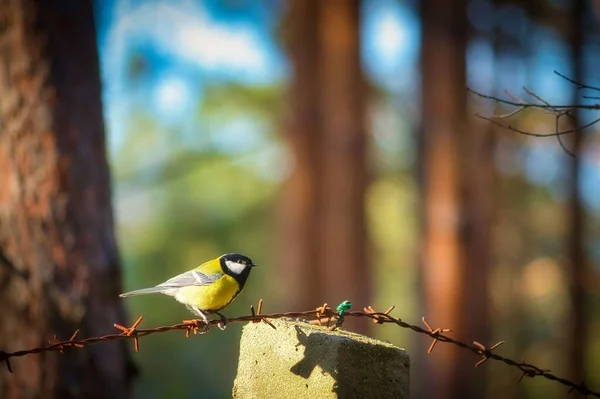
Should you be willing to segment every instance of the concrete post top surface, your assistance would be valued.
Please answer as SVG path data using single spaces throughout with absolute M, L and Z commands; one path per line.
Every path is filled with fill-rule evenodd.
M 323 398 L 351 397 L 408 398 L 410 361 L 407 352 L 391 344 L 343 330 L 329 331 L 324 327 L 290 319 L 271 320 L 276 330 L 265 323 L 249 323 L 243 328 L 237 376 L 234 385 L 233 394 L 234 398 Z

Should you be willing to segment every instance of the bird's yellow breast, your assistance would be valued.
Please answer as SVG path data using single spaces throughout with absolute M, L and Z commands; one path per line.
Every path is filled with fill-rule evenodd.
M 175 295 L 175 299 L 181 303 L 194 306 L 203 311 L 217 311 L 227 306 L 240 292 L 240 286 L 234 278 L 228 275 L 224 275 L 212 284 L 201 286 L 189 286 L 181 287 Z

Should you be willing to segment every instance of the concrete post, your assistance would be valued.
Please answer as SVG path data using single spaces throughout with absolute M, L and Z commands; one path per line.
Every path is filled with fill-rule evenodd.
M 241 342 L 238 370 L 233 389 L 233 397 L 242 399 L 293 398 L 409 398 L 409 356 L 405 351 L 390 344 L 341 330 L 330 332 L 326 328 L 312 325 L 305 321 L 272 320 L 276 330 L 265 323 L 249 323 L 244 327 Z

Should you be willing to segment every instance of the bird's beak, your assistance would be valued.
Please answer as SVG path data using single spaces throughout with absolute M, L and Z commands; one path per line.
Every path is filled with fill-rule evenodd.
M 253 263 L 251 266 L 251 267 L 255 267 L 259 265 Z

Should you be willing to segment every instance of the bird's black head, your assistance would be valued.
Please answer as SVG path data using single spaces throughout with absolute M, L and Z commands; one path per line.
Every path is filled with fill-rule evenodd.
M 256 264 L 249 258 L 243 255 L 235 253 L 228 253 L 230 254 L 225 254 L 220 257 L 221 266 L 224 272 L 237 280 L 239 284 L 243 287 L 249 275 L 250 271 Z

